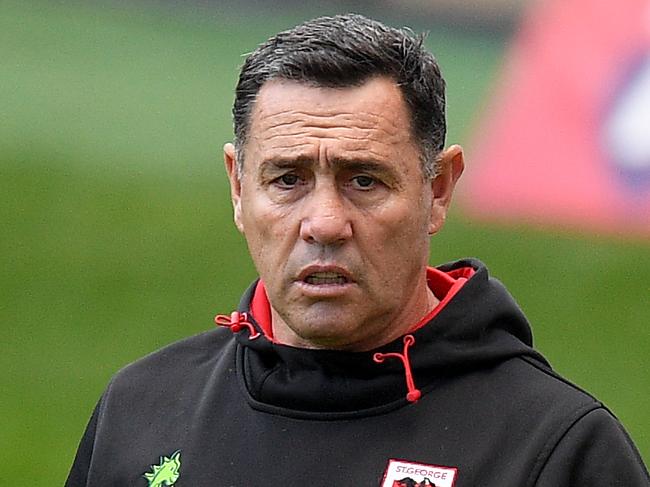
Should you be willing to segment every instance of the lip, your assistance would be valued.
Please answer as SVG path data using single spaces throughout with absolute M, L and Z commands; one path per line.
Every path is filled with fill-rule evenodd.
M 300 288 L 302 293 L 308 297 L 321 298 L 331 298 L 340 296 L 347 293 L 356 283 L 349 271 L 343 267 L 335 265 L 311 265 L 302 269 L 298 275 L 295 284 Z M 307 282 L 306 278 L 310 275 L 315 273 L 335 273 L 340 275 L 346 279 L 346 283 L 334 284 L 312 284 Z
M 346 284 L 355 282 L 351 274 L 348 270 L 343 267 L 338 266 L 334 265 L 311 265 L 304 268 L 300 272 L 297 277 L 297 281 L 304 282 L 307 277 L 312 274 L 317 273 L 333 273 L 338 274 L 342 276 L 347 280 Z

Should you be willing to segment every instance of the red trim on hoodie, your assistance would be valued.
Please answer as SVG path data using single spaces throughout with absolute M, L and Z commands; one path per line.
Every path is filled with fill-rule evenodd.
M 455 269 L 447 273 L 432 267 L 427 267 L 427 285 L 439 301 L 438 305 L 426 315 L 421 320 L 408 330 L 409 334 L 419 329 L 435 317 L 451 300 L 474 273 L 475 269 L 468 267 Z
M 265 335 L 269 340 L 274 341 L 273 334 L 271 308 L 263 281 L 260 279 L 256 287 L 250 306 L 250 311 L 252 316 L 259 325 Z
M 423 326 L 436 316 L 451 300 L 467 281 L 475 272 L 474 268 L 468 267 L 459 268 L 446 272 L 428 266 L 426 271 L 427 285 L 439 301 L 438 305 L 407 331 L 411 333 Z M 260 280 L 257 285 L 252 299 L 250 308 L 251 314 L 269 340 L 274 341 L 272 323 L 271 309 L 264 283 Z

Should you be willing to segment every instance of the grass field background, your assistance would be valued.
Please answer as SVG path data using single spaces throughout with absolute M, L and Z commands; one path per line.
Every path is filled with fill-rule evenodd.
M 222 144 L 231 138 L 230 109 L 240 56 L 273 33 L 319 11 L 275 15 L 217 9 L 139 8 L 65 3 L 3 2 L 0 20 L 0 318 L 0 477 L 6 485 L 62 485 L 89 414 L 111 375 L 127 363 L 170 342 L 210 328 L 214 314 L 231 310 L 255 274 L 242 240 L 234 229 L 220 153 Z M 537 345 L 559 371 L 599 397 L 616 412 L 637 443 L 646 461 L 650 458 L 650 359 L 650 247 L 647 243 L 474 223 L 456 211 L 432 246 L 432 264 L 467 256 L 480 257 L 507 285 L 533 322 Z M 472 125 L 485 100 L 503 54 L 504 39 L 415 24 L 415 29 L 431 29 L 428 44 L 441 61 L 449 86 L 450 141 L 471 146 Z

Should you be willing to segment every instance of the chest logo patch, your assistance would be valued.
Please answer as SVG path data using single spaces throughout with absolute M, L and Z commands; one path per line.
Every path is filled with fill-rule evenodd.
M 392 459 L 390 459 L 387 467 L 380 487 L 453 487 L 457 474 L 457 468 L 431 465 L 424 464 Z
M 148 481 L 148 487 L 172 487 L 178 480 L 180 476 L 180 469 L 181 465 L 180 456 L 180 450 L 178 450 L 169 457 L 165 456 L 160 456 L 160 463 L 157 465 L 151 465 L 152 471 L 142 474 Z

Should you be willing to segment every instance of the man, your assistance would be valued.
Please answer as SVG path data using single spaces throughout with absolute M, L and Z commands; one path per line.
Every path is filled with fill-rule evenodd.
M 260 277 L 244 295 L 238 311 L 215 318 L 224 327 L 174 344 L 123 369 L 111 382 L 93 414 L 66 485 L 71 486 L 145 485 L 154 486 L 393 486 L 397 485 L 476 486 L 650 486 L 650 479 L 633 444 L 611 413 L 598 401 L 556 375 L 540 354 L 531 348 L 531 329 L 514 301 L 479 261 L 468 260 L 428 269 L 429 237 L 440 230 L 463 167 L 463 154 L 459 145 L 445 148 L 444 83 L 434 57 L 424 50 L 421 39 L 354 14 L 312 20 L 270 39 L 247 57 L 241 72 L 234 105 L 235 145 L 225 145 L 225 164 L 230 181 L 235 223 L 244 235 Z

